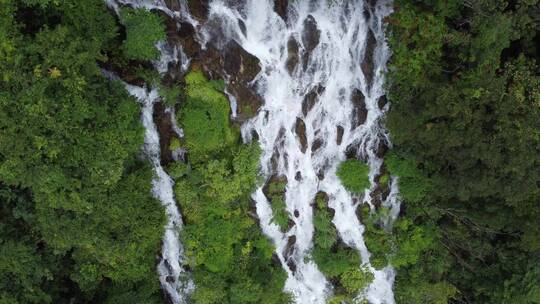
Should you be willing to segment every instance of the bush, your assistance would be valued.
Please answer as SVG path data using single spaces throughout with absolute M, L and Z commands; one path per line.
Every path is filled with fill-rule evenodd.
M 155 46 L 158 41 L 162 41 L 166 38 L 163 21 L 159 16 L 145 9 L 138 9 L 124 8 L 121 12 L 121 20 L 126 29 L 126 39 L 123 44 L 122 47 L 124 54 L 127 58 L 135 60 L 154 60 L 159 58 L 159 52 Z
M 363 193 L 370 186 L 369 177 L 369 166 L 357 160 L 351 159 L 345 161 L 340 164 L 337 170 L 337 175 L 340 179 L 346 189 L 353 193 L 358 194 Z

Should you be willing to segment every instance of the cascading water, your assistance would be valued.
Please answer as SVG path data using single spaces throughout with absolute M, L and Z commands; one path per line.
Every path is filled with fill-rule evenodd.
M 154 197 L 158 199 L 165 209 L 167 220 L 163 242 L 161 258 L 157 268 L 161 285 L 169 300 L 174 304 L 185 304 L 195 287 L 190 275 L 183 266 L 186 265 L 184 251 L 179 235 L 183 227 L 182 217 L 175 202 L 173 188 L 174 182 L 161 166 L 161 158 L 159 134 L 153 116 L 155 103 L 161 99 L 156 88 L 149 90 L 145 87 L 134 86 L 124 83 L 126 90 L 142 104 L 142 123 L 146 130 L 145 137 L 144 151 L 153 167 L 155 176 L 152 182 L 152 190 Z M 153 9 L 162 11 L 175 20 L 189 22 L 194 26 L 198 23 L 190 17 L 187 6 L 184 0 L 177 1 L 181 11 L 174 11 L 168 8 L 162 0 L 106 0 L 107 5 L 118 14 L 120 5 L 125 5 L 137 8 Z M 180 60 L 182 72 L 186 71 L 190 62 L 180 46 L 171 46 L 166 42 L 162 41 L 157 43 L 156 47 L 160 52 L 160 59 L 153 62 L 155 69 L 161 74 L 167 73 L 169 65 Z M 169 114 L 173 130 L 179 137 L 183 137 L 183 131 L 177 126 L 173 108 L 168 108 L 164 111 Z M 184 151 L 172 151 L 175 161 L 183 158 Z M 110 73 L 105 72 L 110 78 L 118 79 Z
M 285 290 L 294 294 L 297 303 L 324 303 L 332 291 L 329 283 L 313 262 L 306 258 L 311 248 L 314 230 L 312 202 L 319 191 L 325 192 L 329 198 L 328 206 L 335 210 L 333 221 L 343 242 L 361 253 L 361 263 L 374 274 L 374 282 L 365 290 L 359 292 L 359 299 L 365 299 L 372 303 L 394 303 L 392 288 L 395 272 L 390 266 L 377 271 L 369 263 L 370 256 L 363 239 L 363 227 L 355 213 L 359 203 L 341 184 L 336 174 L 336 167 L 352 153 L 369 164 L 372 189 L 367 189 L 362 201 L 375 208 L 371 198 L 376 187 L 375 178 L 380 172 L 382 162 L 377 152 L 381 144 L 389 144 L 386 132 L 381 125 L 381 119 L 388 107 L 379 107 L 379 101 L 384 94 L 383 86 L 385 65 L 390 53 L 384 40 L 383 18 L 391 12 L 390 3 L 384 0 L 366 2 L 361 0 L 315 0 L 291 1 L 285 22 L 274 10 L 274 1 L 268 0 L 225 1 L 215 0 L 210 3 L 208 27 L 218 25 L 225 39 L 235 40 L 243 49 L 260 59 L 261 71 L 253 81 L 265 103 L 256 116 L 243 125 L 242 132 L 245 141 L 251 141 L 252 134 L 256 131 L 263 151 L 261 162 L 263 174 L 268 178 L 278 175 L 287 177 L 286 200 L 287 210 L 295 225 L 283 234 L 272 220 L 272 209 L 261 187 L 253 195 L 262 229 L 273 241 L 277 248 L 276 252 L 288 274 Z M 391 195 L 381 204 L 390 209 L 389 225 L 399 210 L 397 195 L 397 179 L 393 178 Z M 219 39 L 212 34 L 215 29 L 203 28 L 202 36 L 207 40 Z M 295 239 L 293 250 L 287 250 L 291 236 Z M 287 267 L 292 262 L 296 267 Z

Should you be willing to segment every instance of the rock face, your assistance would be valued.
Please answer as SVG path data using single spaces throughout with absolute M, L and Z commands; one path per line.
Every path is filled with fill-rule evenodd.
M 301 146 L 301 150 L 304 154 L 306 152 L 307 148 L 307 147 L 306 126 L 304 122 L 301 118 L 297 118 L 295 128 L 296 135 L 298 136 Z
M 274 5 L 274 9 L 279 16 L 286 22 L 287 22 L 287 16 L 288 0 L 275 0 Z
M 319 85 L 313 89 L 305 96 L 303 101 L 302 104 L 302 112 L 305 117 L 308 113 L 313 107 L 315 105 L 318 98 L 324 92 L 325 88 Z
M 210 78 L 221 79 L 228 79 L 228 91 L 237 99 L 237 115 L 236 120 L 242 122 L 252 117 L 256 114 L 263 103 L 263 99 L 257 94 L 255 89 L 250 83 L 260 71 L 259 59 L 245 51 L 236 41 L 232 40 L 225 44 L 220 52 L 217 46 L 213 45 L 209 45 L 207 49 L 201 53 L 200 59 L 202 67 Z
M 374 71 L 374 52 L 376 44 L 376 39 L 372 30 L 369 29 L 367 34 L 366 41 L 366 45 L 365 52 L 363 60 L 361 64 L 361 68 L 363 73 L 366 78 L 367 87 L 371 87 L 373 81 Z
M 341 145 L 344 133 L 344 128 L 341 126 L 337 126 L 337 134 L 336 143 L 337 145 Z
M 299 62 L 299 47 L 298 43 L 294 37 L 290 37 L 287 44 L 288 55 L 286 63 L 287 71 L 288 69 L 289 74 L 292 74 L 296 68 Z
M 174 133 L 173 126 L 171 120 L 171 115 L 165 111 L 165 105 L 161 102 L 159 102 L 154 105 L 154 109 L 153 118 L 156 124 L 156 126 L 160 135 L 161 163 L 164 166 L 174 161 L 170 147 L 171 141 L 174 137 L 180 140 L 175 132 Z
M 366 121 L 368 110 L 367 112 L 365 101 L 365 97 L 361 91 L 357 89 L 355 89 L 352 93 L 351 98 L 351 102 L 352 102 L 354 106 L 353 117 L 353 122 L 352 126 L 353 128 L 361 125 Z
M 308 15 L 303 24 L 304 26 L 304 30 L 302 34 L 302 42 L 307 52 L 311 53 L 319 43 L 320 39 L 320 30 L 318 29 L 316 21 L 312 15 Z

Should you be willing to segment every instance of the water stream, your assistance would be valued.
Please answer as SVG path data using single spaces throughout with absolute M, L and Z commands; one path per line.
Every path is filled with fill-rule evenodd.
M 360 252 L 361 258 L 359 262 L 373 272 L 375 279 L 367 289 L 359 292 L 359 298 L 367 299 L 371 303 L 394 303 L 392 288 L 395 273 L 391 266 L 379 271 L 370 266 L 370 254 L 366 247 L 362 236 L 364 228 L 355 213 L 358 204 L 365 202 L 374 207 L 370 194 L 375 188 L 375 176 L 379 173 L 382 161 L 377 155 L 381 142 L 389 145 L 386 132 L 380 123 L 387 107 L 379 107 L 379 100 L 384 95 L 383 84 L 385 67 L 389 51 L 384 39 L 383 18 L 392 12 L 389 3 L 383 0 L 371 5 L 361 0 L 342 0 L 338 1 L 316 0 L 290 1 L 286 21 L 274 11 L 274 0 L 227 1 L 215 0 L 210 3 L 209 24 L 219 24 L 226 39 L 234 39 L 247 51 L 259 59 L 262 70 L 254 80 L 258 92 L 264 99 L 264 104 L 257 116 L 243 125 L 242 132 L 245 141 L 251 141 L 253 132 L 257 133 L 263 152 L 261 163 L 263 174 L 268 178 L 278 175 L 287 177 L 286 200 L 287 210 L 295 224 L 290 230 L 283 233 L 272 221 L 272 210 L 261 186 L 253 195 L 263 231 L 277 246 L 276 252 L 289 275 L 284 289 L 295 296 L 297 303 L 324 303 L 331 293 L 330 284 L 314 263 L 306 258 L 311 248 L 314 229 L 312 201 L 320 190 L 329 196 L 329 206 L 336 211 L 333 221 L 343 242 Z M 369 164 L 372 185 L 359 200 L 354 200 L 350 193 L 344 189 L 336 175 L 336 167 L 352 153 Z M 396 179 L 392 183 L 393 193 L 383 203 L 394 217 L 400 206 L 396 195 L 397 183 Z M 283 255 L 291 235 L 296 239 L 292 254 Z M 205 31 L 202 36 L 210 40 L 215 29 Z M 299 124 L 305 125 L 305 136 L 297 132 Z M 295 65 L 290 59 L 298 56 Z M 363 117 L 359 112 L 365 106 Z M 306 104 L 310 98 L 314 103 Z M 288 266 L 292 262 L 296 269 Z
M 234 40 L 245 50 L 259 59 L 261 71 L 252 82 L 265 103 L 256 116 L 242 125 L 243 141 L 250 142 L 254 133 L 258 136 L 263 152 L 261 159 L 262 174 L 268 179 L 277 176 L 287 177 L 287 184 L 285 197 L 287 209 L 295 225 L 284 233 L 272 221 L 272 210 L 261 186 L 253 194 L 262 230 L 276 244 L 276 253 L 288 274 L 285 290 L 294 295 L 297 304 L 324 303 L 332 293 L 332 286 L 309 258 L 314 230 L 312 204 L 318 192 L 325 192 L 329 197 L 328 206 L 335 210 L 333 222 L 343 242 L 360 253 L 361 258 L 358 262 L 374 274 L 374 281 L 364 290 L 359 290 L 357 299 L 365 299 L 374 304 L 394 304 L 392 288 L 395 273 L 391 265 L 379 271 L 370 265 L 370 254 L 363 240 L 364 228 L 355 213 L 359 204 L 368 203 L 373 210 L 377 204 L 372 199 L 382 162 L 379 151 L 382 145 L 390 146 L 387 133 L 380 121 L 389 107 L 381 102 L 384 93 L 384 74 L 389 53 L 384 37 L 383 18 L 391 13 L 389 0 L 304 0 L 290 1 L 285 20 L 275 12 L 273 0 L 210 0 L 208 21 L 201 25 L 191 17 L 185 1 L 179 1 L 181 11 L 171 11 L 162 0 L 106 0 L 107 4 L 117 12 L 120 4 L 160 10 L 175 20 L 189 22 L 198 30 L 197 39 L 203 43 L 216 39 L 223 41 Z M 157 91 L 126 85 L 127 90 L 138 99 L 142 106 L 142 121 L 146 128 L 145 151 L 153 165 L 156 175 L 153 184 L 153 193 L 165 206 L 168 218 L 163 244 L 162 259 L 158 267 L 162 286 L 173 303 L 184 304 L 194 285 L 182 266 L 184 258 L 179 236 L 182 226 L 182 220 L 175 203 L 172 190 L 173 182 L 160 165 L 159 135 L 152 117 L 154 103 L 159 99 Z M 362 196 L 354 196 L 343 187 L 336 175 L 337 165 L 352 156 L 369 163 L 371 187 Z M 153 64 L 160 73 L 165 73 L 170 62 L 181 60 L 181 69 L 186 70 L 189 62 L 181 48 L 161 43 L 157 46 L 163 56 Z M 380 203 L 390 210 L 386 225 L 390 226 L 399 213 L 397 178 L 392 178 L 389 195 Z M 296 238 L 292 250 L 284 256 L 290 237 Z M 230 98 L 234 117 L 237 101 L 230 93 Z M 182 137 L 182 130 L 174 125 L 176 133 Z M 214 37 L 218 26 L 221 37 Z M 183 150 L 176 158 L 182 158 Z

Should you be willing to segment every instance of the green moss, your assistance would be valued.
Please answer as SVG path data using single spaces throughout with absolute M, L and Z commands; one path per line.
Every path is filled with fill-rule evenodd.
M 369 166 L 357 160 L 351 159 L 345 161 L 340 164 L 338 168 L 336 173 L 339 178 L 346 189 L 353 193 L 358 194 L 363 193 L 370 186 L 369 177 Z

